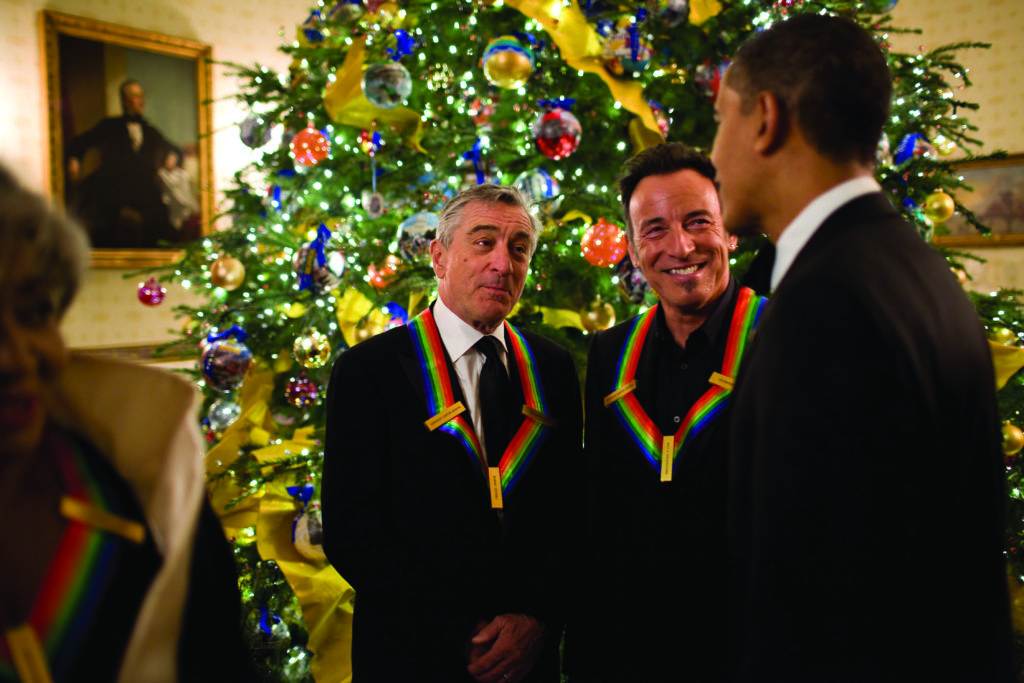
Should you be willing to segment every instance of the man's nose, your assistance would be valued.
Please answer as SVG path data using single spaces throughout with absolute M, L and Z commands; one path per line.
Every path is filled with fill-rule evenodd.
M 695 242 L 692 236 L 681 226 L 673 226 L 671 233 L 673 255 L 680 257 L 688 257 L 695 249 Z
M 511 246 L 500 243 L 492 250 L 490 264 L 491 268 L 503 274 L 509 273 L 511 270 L 512 257 L 510 252 Z

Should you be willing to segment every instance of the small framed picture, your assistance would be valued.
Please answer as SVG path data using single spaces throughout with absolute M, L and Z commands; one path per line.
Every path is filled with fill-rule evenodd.
M 1024 154 L 1014 154 L 1004 159 L 966 162 L 957 167 L 965 182 L 973 190 L 958 192 L 958 200 L 974 213 L 981 223 L 991 229 L 991 236 L 983 236 L 958 213 L 940 226 L 943 230 L 938 230 L 934 241 L 945 246 L 964 247 L 1016 245 L 1024 245 Z
M 167 263 L 179 256 L 175 247 L 205 234 L 211 221 L 213 196 L 210 130 L 210 47 L 199 42 L 44 10 L 40 14 L 46 73 L 45 85 L 48 117 L 50 187 L 54 198 L 86 224 L 93 247 L 92 266 L 129 268 Z

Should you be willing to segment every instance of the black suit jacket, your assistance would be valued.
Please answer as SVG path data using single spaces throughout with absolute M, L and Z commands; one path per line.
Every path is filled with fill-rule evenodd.
M 737 680 L 837 681 L 1010 681 L 1010 633 L 1003 549 L 1004 485 L 991 359 L 978 317 L 942 258 L 923 242 L 880 193 L 852 200 L 828 218 L 801 251 L 765 309 L 734 394 L 730 457 L 730 520 L 735 568 Z
M 430 433 L 423 423 L 428 417 L 422 373 L 407 328 L 396 328 L 348 350 L 335 362 L 328 394 L 326 447 L 322 497 L 326 555 L 357 592 L 354 620 L 353 661 L 355 681 L 470 681 L 466 672 L 468 644 L 475 624 L 501 613 L 524 613 L 534 616 L 547 626 L 546 648 L 529 681 L 558 681 L 557 649 L 563 618 L 566 529 L 572 494 L 570 471 L 579 464 L 581 410 L 578 381 L 569 352 L 534 334 L 522 332 L 533 351 L 550 412 L 558 422 L 509 496 L 501 516 L 491 509 L 484 472 L 455 438 L 439 430 Z M 509 354 L 511 376 L 516 379 L 514 354 Z M 458 376 L 449 368 L 457 392 Z
M 90 149 L 99 150 L 100 166 L 77 187 L 69 187 L 69 204 L 87 224 L 93 245 L 99 247 L 136 247 L 157 246 L 157 239 L 173 239 L 177 237 L 169 222 L 156 174 L 170 152 L 180 153 L 158 130 L 142 118 L 137 119 L 143 134 L 141 147 L 134 151 L 127 127 L 128 117 L 123 116 L 106 118 L 68 143 L 67 157 L 81 160 Z M 141 221 L 127 219 L 122 213 L 129 208 L 141 217 Z

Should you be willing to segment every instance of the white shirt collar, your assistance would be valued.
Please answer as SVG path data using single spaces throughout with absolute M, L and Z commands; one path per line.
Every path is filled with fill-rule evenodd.
M 842 206 L 860 196 L 881 190 L 880 186 L 872 176 L 859 176 L 834 186 L 811 201 L 782 232 L 775 246 L 776 252 L 771 277 L 771 290 L 775 291 L 788 270 L 802 249 L 826 219 Z
M 459 360 L 484 335 L 463 320 L 447 307 L 439 295 L 434 305 L 433 314 L 443 344 L 453 363 Z M 506 350 L 503 325 L 498 325 L 490 335 L 496 338 L 501 344 L 501 348 Z

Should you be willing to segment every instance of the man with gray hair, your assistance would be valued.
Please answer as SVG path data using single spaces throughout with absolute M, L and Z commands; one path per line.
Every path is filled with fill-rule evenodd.
M 459 194 L 444 207 L 430 253 L 438 284 L 438 299 L 405 327 L 383 333 L 343 353 L 334 366 L 328 394 L 324 479 L 322 492 L 325 548 L 328 558 L 357 591 L 352 654 L 354 683 L 405 681 L 504 683 L 508 681 L 557 682 L 570 494 L 570 470 L 579 464 L 581 413 L 579 387 L 571 355 L 549 341 L 511 326 L 505 320 L 521 295 L 537 240 L 537 226 L 519 192 L 507 187 L 480 185 Z

